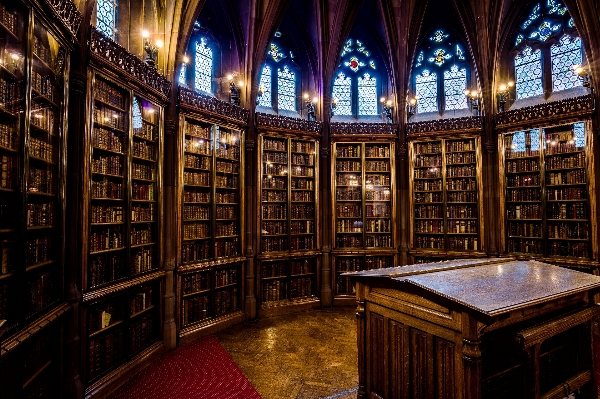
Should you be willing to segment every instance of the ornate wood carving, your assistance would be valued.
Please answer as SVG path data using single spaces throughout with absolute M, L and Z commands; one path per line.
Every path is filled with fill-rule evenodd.
M 472 116 L 468 117 L 443 119 L 442 119 L 409 123 L 406 126 L 407 135 L 419 135 L 435 133 L 450 132 L 454 133 L 461 132 L 470 132 L 484 129 L 483 128 L 483 118 L 480 116 Z
M 564 120 L 588 115 L 592 113 L 595 107 L 593 95 L 589 94 L 587 95 L 523 108 L 497 113 L 494 118 L 496 127 L 501 130 L 522 126 L 525 127 L 533 127 L 534 124 L 542 123 L 546 125 L 558 122 Z
M 384 342 L 385 342 L 384 325 L 385 320 L 383 316 L 372 312 L 369 317 L 371 335 L 369 353 L 371 354 L 369 367 L 370 373 L 370 391 L 373 396 L 374 393 L 383 397 L 386 396 L 385 385 L 386 379 L 385 356 L 375 355 L 385 353 Z
M 171 85 L 169 81 L 154 68 L 150 66 L 96 29 L 92 27 L 91 31 L 90 48 L 90 54 L 93 59 L 101 65 L 107 65 L 113 69 L 125 74 L 127 78 L 140 85 L 150 89 L 165 101 L 168 98 Z
M 194 264 L 182 266 L 179 267 L 178 270 L 179 273 L 184 273 L 197 271 L 203 269 L 214 267 L 222 265 L 226 265 L 243 262 L 247 259 L 241 256 L 239 256 L 235 258 L 224 259 L 220 259 Z
M 287 133 L 304 133 L 302 134 L 310 133 L 320 135 L 322 131 L 322 122 L 318 121 L 310 121 L 306 119 L 295 118 L 278 115 L 260 113 L 256 113 L 256 122 L 258 128 L 267 128 L 270 130 L 279 131 Z
M 74 37 L 76 36 L 83 16 L 82 15 L 73 1 L 69 0 L 46 0 L 48 5 L 52 8 L 54 12 L 61 21 Z
M 333 122 L 330 125 L 330 131 L 332 135 L 396 135 L 398 130 L 398 124 L 388 123 L 355 123 Z
M 83 302 L 88 302 L 100 299 L 108 295 L 111 295 L 135 286 L 139 285 L 161 278 L 165 276 L 165 271 L 158 271 L 137 278 L 110 286 L 106 288 L 93 291 L 83 294 Z
M 179 87 L 179 106 L 190 109 L 190 110 L 216 117 L 226 119 L 239 124 L 247 125 L 249 116 L 249 112 L 248 110 L 227 102 L 222 101 L 214 97 L 202 94 L 192 90 L 183 87 Z

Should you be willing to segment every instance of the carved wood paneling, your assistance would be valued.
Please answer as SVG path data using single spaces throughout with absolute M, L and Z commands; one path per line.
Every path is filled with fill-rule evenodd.
M 411 381 L 410 379 L 411 392 L 410 397 L 416 399 L 429 399 L 434 397 L 433 382 L 433 372 L 429 372 L 432 366 L 430 363 L 433 359 L 432 336 L 426 332 L 411 328 L 410 331 L 410 356 L 409 363 L 411 367 Z
M 533 127 L 538 124 L 550 125 L 559 122 L 590 115 L 595 108 L 594 99 L 592 93 L 588 95 L 556 101 L 518 109 L 501 112 L 495 115 L 495 125 L 500 130 L 504 130 L 512 128 L 522 127 L 526 128 Z
M 179 100 L 178 98 L 179 106 L 188 110 L 230 121 L 238 124 L 247 125 L 249 116 L 248 110 L 227 102 L 223 101 L 211 96 L 202 94 L 192 90 L 183 87 L 179 87 Z
M 396 135 L 398 130 L 398 124 L 388 123 L 355 123 L 333 122 L 330 125 L 330 131 L 331 135 Z
M 408 397 L 407 371 L 404 366 L 405 364 L 404 358 L 405 358 L 406 343 L 405 336 L 406 327 L 402 324 L 395 321 L 390 321 L 389 326 L 389 350 L 390 356 L 389 361 L 390 363 L 389 368 L 390 372 L 389 389 L 390 393 L 401 393 L 401 397 Z
M 288 133 L 310 133 L 320 135 L 322 131 L 322 122 L 318 121 L 310 121 L 306 119 L 295 118 L 278 115 L 260 113 L 256 113 L 256 123 L 258 128 L 266 129 Z
M 386 366 L 385 368 L 385 354 L 384 317 L 378 314 L 370 313 L 369 317 L 370 329 L 370 344 L 369 353 L 371 354 L 370 359 L 370 385 L 370 393 L 379 395 L 382 397 L 386 397 L 385 386 Z
M 58 18 L 70 32 L 74 38 L 77 33 L 83 17 L 76 6 L 73 1 L 69 0 L 46 0 L 48 4 L 52 9 Z
M 454 399 L 455 395 L 455 345 L 448 341 L 436 337 L 435 342 L 435 397 L 439 399 Z
M 406 126 L 406 131 L 408 136 L 417 136 L 435 133 L 462 133 L 479 131 L 483 129 L 483 120 L 481 116 L 471 116 L 469 117 L 442 119 L 408 123 Z
M 148 89 L 165 101 L 168 98 L 171 86 L 170 82 L 154 68 L 150 66 L 96 29 L 92 27 L 89 49 L 91 58 L 100 65 L 105 65 L 111 69 L 122 74 L 128 79 L 137 84 Z
M 98 300 L 105 297 L 122 291 L 132 287 L 141 285 L 157 279 L 162 278 L 166 275 L 164 271 L 156 271 L 124 282 L 112 285 L 108 287 L 85 293 L 83 296 L 83 301 L 88 302 Z

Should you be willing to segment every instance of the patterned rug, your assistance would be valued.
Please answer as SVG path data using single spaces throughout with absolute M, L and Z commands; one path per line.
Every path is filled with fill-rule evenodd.
M 144 370 L 133 378 L 112 396 L 111 399 L 261 399 L 261 397 L 224 349 L 216 338 L 210 336 L 198 340 L 188 345 L 183 346 L 165 355 L 157 362 L 150 365 Z

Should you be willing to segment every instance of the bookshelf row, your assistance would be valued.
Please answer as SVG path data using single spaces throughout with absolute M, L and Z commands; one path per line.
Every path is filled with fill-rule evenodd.
M 276 306 L 291 304 L 298 300 L 315 299 L 318 297 L 317 285 L 318 277 L 318 263 L 317 256 L 304 256 L 298 255 L 275 259 L 262 259 L 259 263 L 259 269 L 260 289 L 259 293 L 260 302 L 263 307 Z
M 335 254 L 333 258 L 335 267 L 334 278 L 334 295 L 338 297 L 348 296 L 354 299 L 355 295 L 355 288 L 349 277 L 340 276 L 341 274 L 350 272 L 377 269 L 398 266 L 395 262 L 395 255 L 391 254 L 378 254 L 365 252 L 365 254 Z
M 551 257 L 572 258 L 592 258 L 592 225 L 589 193 L 593 192 L 594 181 L 590 181 L 587 158 L 587 135 L 584 121 L 571 124 L 548 128 L 533 129 L 504 134 L 501 139 L 503 154 L 503 175 L 504 236 L 507 252 L 512 253 Z

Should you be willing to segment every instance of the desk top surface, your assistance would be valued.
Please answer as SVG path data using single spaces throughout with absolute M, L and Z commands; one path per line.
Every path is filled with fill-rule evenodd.
M 509 259 L 497 259 L 495 260 L 461 260 L 374 270 L 345 274 L 359 281 L 363 278 L 374 281 L 382 279 L 400 283 L 398 288 L 402 290 L 402 284 L 407 284 L 442 297 L 489 316 L 494 316 L 517 309 L 523 308 L 600 287 L 600 277 L 536 261 L 520 261 Z

